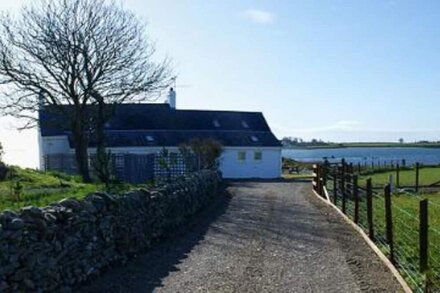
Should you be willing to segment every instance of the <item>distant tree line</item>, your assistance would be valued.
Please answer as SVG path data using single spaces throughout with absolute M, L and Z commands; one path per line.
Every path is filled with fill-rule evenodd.
M 404 138 L 399 138 L 397 142 L 354 142 L 348 143 L 326 142 L 321 139 L 312 138 L 311 140 L 307 141 L 301 138 L 297 137 L 285 137 L 280 141 L 284 147 L 320 147 L 324 146 L 339 147 L 359 146 L 378 145 L 387 145 L 392 146 L 396 144 L 402 144 L 415 146 L 419 145 L 423 146 L 424 145 L 439 147 L 437 146 L 440 145 L 440 141 L 419 140 L 412 142 L 405 142 Z
M 325 142 L 321 139 L 318 139 L 314 138 L 309 141 L 307 141 L 301 138 L 297 137 L 283 137 L 281 141 L 282 145 L 286 147 L 301 146 L 326 146 L 334 143 Z

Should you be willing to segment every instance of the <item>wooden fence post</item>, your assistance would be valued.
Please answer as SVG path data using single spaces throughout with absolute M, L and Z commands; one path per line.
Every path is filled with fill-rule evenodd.
M 429 200 L 425 199 L 420 201 L 419 206 L 420 207 L 419 212 L 419 216 L 420 230 L 419 234 L 420 256 L 420 272 L 423 273 L 428 269 L 428 201 Z
M 367 201 L 367 218 L 369 235 L 370 239 L 374 239 L 373 211 L 372 188 L 372 182 L 371 178 L 368 178 L 367 181 L 366 189 Z
M 320 165 L 320 176 L 321 174 L 320 183 L 320 195 L 323 197 L 325 197 L 324 190 L 325 182 L 325 178 L 326 174 L 325 173 L 325 169 L 323 165 Z
M 322 196 L 325 197 L 324 191 L 324 187 L 327 185 L 328 175 L 328 162 L 325 162 L 324 166 L 323 164 L 322 167 Z
M 416 168 L 415 172 L 416 170 L 415 186 L 416 184 L 415 188 L 415 191 L 418 192 L 419 190 L 419 170 L 420 166 L 418 162 L 417 161 L 415 168 Z
M 348 166 L 348 173 L 354 173 L 354 170 L 353 163 L 350 163 Z
M 357 171 L 359 175 L 361 172 L 361 164 L 359 161 L 357 165 Z
M 313 165 L 313 174 L 314 172 L 313 183 L 314 183 L 313 186 L 313 190 L 317 191 L 317 186 L 318 182 L 317 177 L 318 179 L 318 174 L 317 165 Z
M 396 168 L 396 187 L 399 188 L 400 186 L 400 167 L 399 163 L 397 163 Z
M 317 169 L 316 175 L 317 173 L 317 192 L 320 196 L 320 192 L 321 186 L 320 188 L 321 179 L 320 181 L 321 176 L 320 172 L 321 173 L 320 165 L 318 163 L 317 167 L 316 171 Z
M 341 182 L 340 187 L 342 198 L 342 211 L 345 215 L 346 213 L 346 193 L 345 195 L 346 189 L 345 183 L 346 181 L 346 167 L 345 162 L 343 162 L 341 178 Z
M 338 171 L 337 166 L 334 171 L 333 178 L 333 194 L 334 198 L 333 199 L 335 207 L 337 204 L 337 196 L 338 190 L 337 186 L 338 182 Z
M 389 245 L 390 251 L 389 259 L 393 264 L 395 263 L 394 256 L 394 249 L 393 228 L 392 212 L 391 193 L 391 188 L 389 184 L 387 184 L 384 189 L 385 197 L 385 206 L 386 228 L 386 238 Z
M 324 187 L 323 182 L 324 184 L 323 179 L 323 170 L 322 165 L 319 165 L 319 175 L 320 175 L 318 179 L 319 181 L 319 195 L 323 197 L 324 197 Z
M 354 201 L 354 221 L 357 225 L 359 221 L 359 203 L 358 184 L 358 177 L 359 176 L 355 175 L 353 177 L 353 185 L 352 189 Z

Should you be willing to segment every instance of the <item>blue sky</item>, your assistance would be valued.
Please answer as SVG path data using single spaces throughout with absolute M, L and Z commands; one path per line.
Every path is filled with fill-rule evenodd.
M 209 1 L 125 0 L 123 4 L 148 22 L 150 37 L 157 42 L 158 53 L 172 58 L 179 77 L 177 83 L 186 86 L 177 88 L 177 107 L 183 108 L 263 111 L 273 130 L 279 138 L 286 136 L 296 136 L 308 139 L 314 137 L 335 141 L 396 141 L 400 136 L 409 141 L 440 138 L 440 117 L 437 113 L 436 104 L 440 91 L 440 37 L 440 1 L 341 0 L 325 1 Z M 6 147 L 6 158 L 9 162 L 32 166 L 36 165 L 37 147 L 35 130 L 19 134 L 12 130 L 11 120 L 1 119 L 0 140 Z M 0 9 L 15 10 L 25 0 L 0 4 Z

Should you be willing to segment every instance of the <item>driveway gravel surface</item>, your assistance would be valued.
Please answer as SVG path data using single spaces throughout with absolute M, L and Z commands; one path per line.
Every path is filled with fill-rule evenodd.
M 223 195 L 191 221 L 189 225 L 153 248 L 148 252 L 131 261 L 125 266 L 112 269 L 77 291 L 81 292 L 263 292 L 402 292 L 400 286 L 393 276 L 355 230 L 341 219 L 334 210 L 324 204 L 312 194 L 310 182 L 260 182 L 243 181 L 231 182 Z

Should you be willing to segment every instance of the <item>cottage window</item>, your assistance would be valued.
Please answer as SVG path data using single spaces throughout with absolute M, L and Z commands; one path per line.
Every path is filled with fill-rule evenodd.
M 213 120 L 213 125 L 217 128 L 221 127 L 220 126 L 220 122 L 216 119 Z
M 262 151 L 255 151 L 254 154 L 254 160 L 257 161 L 261 161 L 262 159 Z
M 246 152 L 244 151 L 240 151 L 237 153 L 237 157 L 238 161 L 241 161 L 242 162 L 246 160 Z

